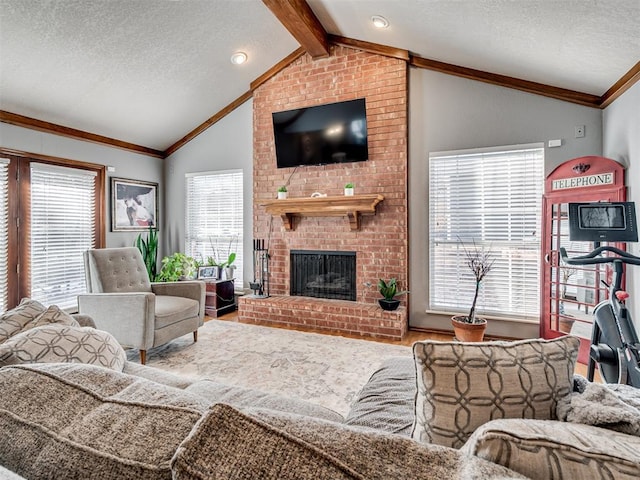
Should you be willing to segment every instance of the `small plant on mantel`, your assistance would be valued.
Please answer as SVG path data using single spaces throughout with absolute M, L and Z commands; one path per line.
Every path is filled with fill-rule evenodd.
M 287 187 L 285 186 L 279 186 L 277 190 L 277 195 L 278 199 L 286 199 L 287 197 Z
M 353 196 L 354 194 L 354 184 L 350 182 L 348 183 L 346 183 L 344 189 L 344 194 L 347 196 Z
M 457 339 L 463 341 L 482 341 L 486 327 L 487 320 L 476 316 L 476 305 L 482 281 L 491 270 L 495 261 L 495 257 L 490 247 L 478 246 L 474 239 L 472 248 L 467 246 L 460 240 L 463 249 L 466 257 L 466 263 L 473 275 L 475 280 L 475 288 L 474 295 L 468 315 L 457 315 L 451 318 L 455 334 Z
M 390 311 L 397 309 L 401 301 L 394 298 L 395 297 L 409 292 L 407 290 L 399 291 L 397 289 L 397 282 L 396 278 L 391 278 L 388 282 L 383 279 L 379 279 L 378 286 L 379 291 L 383 298 L 378 300 L 378 302 L 382 309 Z

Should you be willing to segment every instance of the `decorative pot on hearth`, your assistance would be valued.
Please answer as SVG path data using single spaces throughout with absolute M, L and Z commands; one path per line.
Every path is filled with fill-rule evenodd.
M 400 304 L 400 300 L 394 299 L 389 300 L 382 298 L 383 299 L 378 299 L 378 302 L 380 306 L 383 310 L 389 311 L 393 311 L 397 309 L 398 308 Z

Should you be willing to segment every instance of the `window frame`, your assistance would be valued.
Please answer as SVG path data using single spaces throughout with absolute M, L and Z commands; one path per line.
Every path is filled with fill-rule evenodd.
M 96 215 L 94 228 L 95 248 L 103 248 L 106 243 L 106 193 L 105 180 L 107 167 L 103 165 L 28 152 L 0 148 L 0 156 L 10 159 L 9 170 L 9 255 L 8 264 L 9 272 L 15 272 L 15 276 L 9 275 L 7 302 L 8 309 L 19 305 L 20 299 L 31 295 L 30 288 L 31 263 L 29 247 L 31 234 L 30 215 L 30 167 L 32 162 L 89 170 L 96 173 L 96 185 L 94 197 Z
M 453 225 L 448 233 L 449 239 L 444 241 L 435 231 L 434 224 L 434 208 L 438 208 L 434 201 L 435 191 L 434 185 L 438 180 L 433 178 L 433 170 L 432 159 L 451 157 L 459 157 L 452 160 L 460 162 L 461 158 L 473 156 L 477 157 L 477 161 L 482 161 L 482 155 L 507 154 L 524 150 L 533 150 L 542 157 L 531 163 L 539 176 L 539 184 L 535 192 L 530 193 L 528 197 L 536 202 L 537 210 L 531 209 L 520 217 L 524 219 L 531 215 L 530 210 L 536 211 L 535 234 L 536 242 L 527 242 L 527 246 L 536 245 L 533 254 L 528 255 L 538 264 L 538 268 L 523 267 L 536 275 L 539 283 L 534 291 L 538 293 L 538 300 L 526 301 L 525 305 L 537 309 L 537 313 L 533 311 L 520 314 L 511 305 L 511 310 L 505 310 L 503 305 L 498 302 L 499 309 L 486 308 L 486 303 L 479 298 L 477 310 L 483 317 L 524 321 L 539 321 L 540 296 L 540 270 L 539 266 L 542 244 L 541 233 L 542 195 L 544 188 L 544 144 L 540 142 L 531 144 L 502 146 L 441 152 L 430 152 L 428 158 L 429 184 L 429 204 L 428 208 L 429 224 L 427 243 L 429 263 L 428 283 L 429 287 L 427 313 L 452 315 L 468 313 L 473 297 L 473 276 L 464 263 L 464 253 L 459 240 L 463 240 L 467 249 L 473 237 L 479 247 L 483 246 L 487 247 L 507 241 L 492 239 L 486 231 L 488 227 L 484 219 L 478 221 L 482 234 L 479 240 L 477 234 L 463 231 L 464 215 L 460 215 L 463 220 L 458 220 L 458 225 Z M 463 283 L 470 279 L 472 292 L 467 300 L 466 293 L 454 307 L 445 297 L 435 299 L 434 286 L 438 279 L 433 280 L 438 273 L 434 273 L 433 257 L 435 253 L 434 243 L 447 243 L 451 246 L 456 245 L 461 255 L 460 260 L 456 260 L 451 267 L 458 277 L 458 283 L 461 290 L 465 290 Z M 501 261 L 510 266 L 514 260 L 510 257 L 499 258 L 497 263 Z M 450 206 L 444 211 L 453 211 L 451 206 L 453 202 L 449 201 L 445 204 Z M 483 167 L 479 166 L 475 169 L 483 173 Z M 519 293 L 526 293 L 527 289 L 522 287 Z M 533 222 L 526 223 L 522 221 L 522 225 L 533 225 Z M 455 166 L 456 174 L 462 170 Z M 491 282 L 491 272 L 486 278 Z M 488 184 L 485 180 L 479 188 Z M 443 229 L 452 226 L 448 222 Z M 466 174 L 473 175 L 470 169 Z M 453 275 L 444 273 L 445 277 Z M 474 202 L 481 206 L 482 202 Z M 466 203 L 466 199 L 461 202 Z M 442 263 L 446 263 L 446 258 Z M 487 283 L 486 279 L 483 284 Z

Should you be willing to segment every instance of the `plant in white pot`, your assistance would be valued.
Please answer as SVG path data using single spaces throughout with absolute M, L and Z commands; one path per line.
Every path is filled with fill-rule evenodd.
M 347 196 L 353 196 L 354 194 L 354 184 L 350 182 L 346 184 L 345 183 L 344 191 L 344 195 Z
M 452 323 L 456 338 L 461 341 L 466 341 L 477 342 L 483 340 L 487 323 L 486 319 L 476 316 L 476 306 L 480 288 L 482 282 L 486 276 L 492 269 L 495 259 L 491 248 L 486 249 L 477 245 L 474 239 L 473 244 L 473 248 L 467 248 L 462 241 L 460 242 L 465 253 L 466 259 L 466 263 L 473 275 L 475 280 L 475 290 L 473 300 L 468 315 L 457 315 L 452 317 Z
M 286 186 L 280 186 L 277 191 L 277 198 L 280 199 L 286 199 L 287 197 L 287 190 Z

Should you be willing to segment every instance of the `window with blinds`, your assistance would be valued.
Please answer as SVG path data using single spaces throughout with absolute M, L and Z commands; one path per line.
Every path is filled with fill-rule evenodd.
M 91 171 L 45 164 L 31 163 L 30 173 L 31 179 L 30 193 L 31 197 L 30 275 L 31 283 L 31 297 L 46 305 L 54 304 L 64 309 L 73 309 L 77 307 L 77 295 L 85 292 L 85 281 L 83 259 L 83 251 L 95 247 L 95 205 L 96 173 Z
M 540 282 L 539 274 L 540 250 L 541 201 L 544 182 L 544 149 L 542 144 L 455 152 L 433 153 L 429 155 L 429 303 L 431 311 L 449 313 L 467 313 L 471 305 L 476 282 L 467 264 L 463 245 L 473 248 L 473 242 L 480 248 L 491 249 L 495 259 L 492 269 L 483 281 L 477 306 L 482 315 L 539 320 Z
M 213 257 L 217 263 L 225 262 L 232 251 L 236 253 L 235 265 L 236 265 L 234 286 L 239 289 L 243 288 L 243 170 L 220 171 L 186 174 L 186 208 L 185 253 L 199 260 L 206 261 L 209 256 Z
M 8 215 L 8 172 L 9 160 L 0 158 L 0 312 L 7 310 L 8 302 L 8 225 L 9 220 Z

